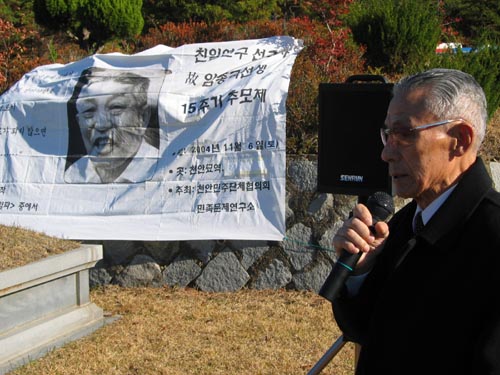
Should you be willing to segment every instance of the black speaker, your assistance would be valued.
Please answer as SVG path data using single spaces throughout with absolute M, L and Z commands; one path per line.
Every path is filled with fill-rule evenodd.
M 350 76 L 345 83 L 321 83 L 319 87 L 318 178 L 318 191 L 322 192 L 364 196 L 368 196 L 377 191 L 383 191 L 391 194 L 391 183 L 388 173 L 388 166 L 380 157 L 383 147 L 380 136 L 380 129 L 383 125 L 391 96 L 393 84 L 387 82 L 384 77 L 371 75 Z

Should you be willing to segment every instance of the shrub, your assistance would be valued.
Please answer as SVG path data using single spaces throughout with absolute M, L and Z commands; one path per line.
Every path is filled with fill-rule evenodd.
M 351 27 L 354 39 L 358 43 L 366 46 L 366 52 L 365 56 L 369 65 L 376 67 L 382 67 L 392 72 L 402 72 L 412 65 L 425 66 L 432 58 L 441 33 L 440 24 L 440 13 L 435 0 L 359 0 L 351 4 L 350 11 L 345 18 L 347 25 Z
M 360 73 L 364 71 L 363 49 L 358 48 L 351 42 L 348 30 L 344 28 L 329 29 L 323 24 L 316 21 L 312 21 L 308 18 L 298 18 L 290 21 L 287 27 L 290 34 L 303 40 L 305 48 L 297 58 L 292 73 L 287 104 L 287 149 L 289 154 L 317 154 L 318 120 L 318 95 L 319 83 L 330 82 L 340 83 L 345 81 L 348 76 Z
M 455 53 L 452 52 L 436 56 L 433 65 L 437 67 L 456 69 L 464 71 L 475 77 L 478 82 L 484 89 L 488 105 L 488 116 L 491 119 L 500 105 L 500 43 L 496 42 L 492 42 L 485 38 L 482 38 L 478 47 L 470 53 L 462 53 L 460 49 Z
M 0 94 L 6 90 L 14 83 L 22 77 L 22 75 L 39 65 L 47 64 L 49 61 L 40 56 L 38 49 L 40 42 L 40 38 L 37 33 L 24 27 L 16 27 L 10 21 L 5 21 L 0 18 L 0 40 L 2 40 L 2 48 L 0 48 Z
M 141 11 L 142 5 L 142 0 L 102 0 L 98 1 L 92 0 L 34 0 L 33 7 L 36 23 L 55 31 L 69 31 L 78 38 L 82 48 L 96 51 L 107 41 L 116 38 L 124 38 L 138 35 L 142 30 L 144 23 Z

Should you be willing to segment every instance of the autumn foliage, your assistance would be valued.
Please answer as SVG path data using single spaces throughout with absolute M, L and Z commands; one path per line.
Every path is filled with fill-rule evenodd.
M 40 38 L 35 31 L 26 29 L 25 27 L 16 27 L 11 23 L 0 18 L 0 87 L 0 92 L 2 92 L 20 78 L 25 73 L 38 65 L 46 63 L 40 56 L 38 48 Z

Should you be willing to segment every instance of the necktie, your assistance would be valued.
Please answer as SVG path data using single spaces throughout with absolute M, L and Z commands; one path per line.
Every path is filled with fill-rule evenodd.
M 417 234 L 424 228 L 424 224 L 422 218 L 422 213 L 420 210 L 416 215 L 414 219 L 414 230 L 415 234 Z

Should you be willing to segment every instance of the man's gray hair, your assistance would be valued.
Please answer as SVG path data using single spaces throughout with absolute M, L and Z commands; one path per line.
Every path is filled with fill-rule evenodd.
M 485 136 L 488 117 L 487 112 L 487 104 L 484 92 L 482 88 L 474 78 L 469 74 L 459 70 L 436 68 L 403 78 L 394 87 L 393 92 L 395 96 L 403 95 L 418 88 L 424 88 L 428 91 L 425 100 L 425 105 L 428 110 L 442 120 L 458 118 L 462 118 L 472 124 L 475 130 L 477 137 L 475 148 L 478 150 Z

